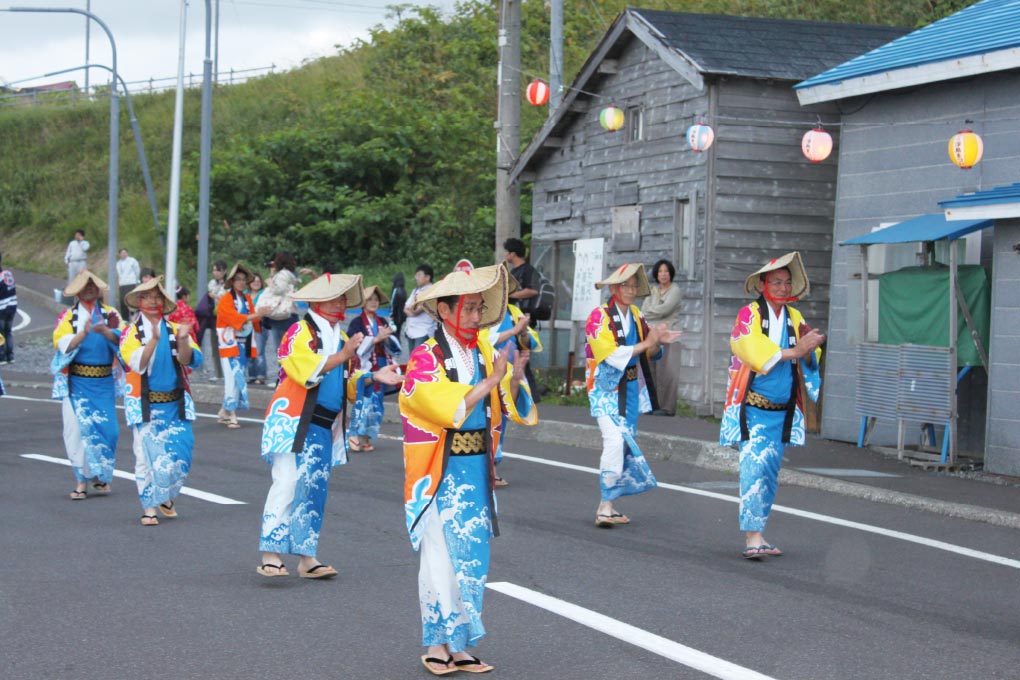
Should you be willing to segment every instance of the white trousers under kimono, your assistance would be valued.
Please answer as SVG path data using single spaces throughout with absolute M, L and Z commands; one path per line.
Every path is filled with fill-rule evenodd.
M 80 433 L 80 426 L 69 397 L 65 397 L 61 400 L 63 423 L 63 438 L 68 458 L 73 468 L 81 470 L 85 480 L 96 476 L 97 472 L 89 469 L 87 458 L 85 454 L 85 446 Z

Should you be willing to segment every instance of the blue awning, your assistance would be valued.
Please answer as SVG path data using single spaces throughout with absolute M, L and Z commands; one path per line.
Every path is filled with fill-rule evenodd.
M 943 240 L 956 240 L 973 232 L 992 226 L 995 221 L 990 219 L 975 220 L 947 221 L 943 213 L 922 215 L 890 226 L 850 240 L 840 242 L 839 245 L 861 245 L 920 242 Z

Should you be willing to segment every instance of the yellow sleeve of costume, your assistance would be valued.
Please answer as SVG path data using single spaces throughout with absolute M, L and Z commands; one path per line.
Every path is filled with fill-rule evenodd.
M 739 313 L 730 340 L 731 351 L 743 364 L 748 365 L 755 373 L 761 373 L 764 366 L 780 349 L 761 329 L 761 318 L 757 303 L 753 302 L 742 308 Z
M 511 421 L 524 425 L 535 425 L 538 421 L 538 414 L 532 398 L 527 380 L 521 380 L 519 386 L 517 400 L 512 399 L 511 382 L 513 374 L 513 365 L 508 362 L 506 370 L 498 386 L 499 396 L 502 410 Z M 479 343 L 479 348 L 487 367 L 487 371 L 491 372 L 493 368 L 493 356 L 494 350 L 491 345 Z
M 530 352 L 543 352 L 543 347 L 537 331 L 533 328 L 529 327 L 527 330 L 528 337 L 527 348 Z M 516 325 L 523 313 L 516 305 L 508 304 L 507 308 L 510 313 L 512 321 Z M 522 344 L 518 337 L 518 345 Z
M 450 381 L 444 370 L 438 363 L 432 350 L 435 341 L 430 340 L 413 351 L 408 361 L 404 384 L 400 393 L 401 410 L 409 415 L 444 428 L 455 428 L 460 426 L 467 414 L 462 415 L 461 422 L 454 421 L 460 405 L 473 386 Z M 491 346 L 489 363 L 491 367 Z
M 69 335 L 74 335 L 75 331 L 71 324 L 72 313 L 71 309 L 66 309 L 59 317 L 52 336 L 53 344 L 55 349 L 59 349 L 59 341 L 63 338 Z
M 119 349 L 120 356 L 125 365 L 131 366 L 131 359 L 135 352 L 140 349 L 142 345 L 138 337 L 137 327 L 132 324 L 126 328 L 122 334 Z
M 618 348 L 616 338 L 609 325 L 610 319 L 601 305 L 593 310 L 589 316 L 585 329 L 587 345 L 590 351 L 590 356 L 596 364 L 602 362 Z
M 325 363 L 326 357 L 317 353 L 314 349 L 315 342 L 314 337 L 306 322 L 302 321 L 294 324 L 288 329 L 280 345 L 279 352 L 279 362 L 288 377 L 299 385 L 311 388 L 321 381 L 321 369 Z
M 796 309 L 792 307 L 787 307 L 791 316 L 798 342 L 803 334 L 810 329 L 805 322 L 802 314 Z M 810 366 L 818 367 L 822 353 L 821 346 L 812 351 L 812 355 L 801 360 L 806 362 Z

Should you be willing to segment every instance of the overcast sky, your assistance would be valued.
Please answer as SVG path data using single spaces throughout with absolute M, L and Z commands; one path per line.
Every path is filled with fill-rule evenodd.
M 266 67 L 274 63 L 279 71 L 301 65 L 302 61 L 336 53 L 335 46 L 368 36 L 368 29 L 376 24 L 392 25 L 385 8 L 398 0 L 219 0 L 219 72 Z M 89 0 L 91 12 L 107 24 L 116 41 L 119 73 L 127 82 L 177 76 L 180 0 Z M 54 71 L 86 64 L 85 16 L 68 13 L 0 13 L 0 84 L 13 83 Z M 205 0 L 189 0 L 185 70 L 199 76 L 203 71 Z M 111 53 L 108 37 L 96 23 L 92 23 L 89 62 L 110 65 Z M 86 8 L 86 0 L 0 0 L 0 8 L 27 7 Z M 84 72 L 49 78 L 37 78 L 23 84 L 38 84 L 72 79 L 84 84 Z M 409 4 L 451 8 L 454 0 L 412 0 Z M 92 71 L 91 84 L 106 82 L 106 72 Z

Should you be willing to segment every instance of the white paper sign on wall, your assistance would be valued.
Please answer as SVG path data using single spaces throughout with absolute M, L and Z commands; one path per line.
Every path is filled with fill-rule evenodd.
M 571 321 L 585 321 L 593 309 L 601 303 L 601 292 L 595 288 L 595 283 L 603 279 L 604 238 L 573 240 L 574 264 L 574 272 L 571 317 Z

